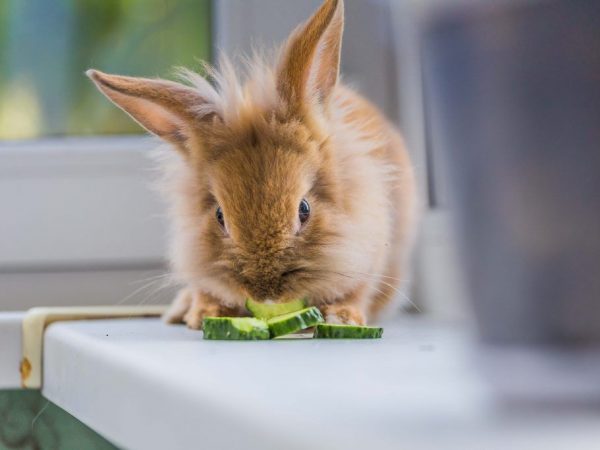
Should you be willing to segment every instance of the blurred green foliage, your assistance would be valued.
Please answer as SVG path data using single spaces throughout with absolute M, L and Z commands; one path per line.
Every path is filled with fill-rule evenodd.
M 174 66 L 199 67 L 198 61 L 211 59 L 211 0 L 0 0 L 0 139 L 17 139 L 50 136 L 133 133 L 142 133 L 141 128 L 99 94 L 84 74 L 85 69 L 92 67 L 108 72 L 149 77 L 170 77 Z

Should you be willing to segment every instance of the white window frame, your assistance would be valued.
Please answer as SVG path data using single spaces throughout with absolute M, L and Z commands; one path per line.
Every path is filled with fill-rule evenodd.
M 0 226 L 0 310 L 20 310 L 35 306 L 56 306 L 128 303 L 138 303 L 158 285 L 150 286 L 138 295 L 128 296 L 143 285 L 138 281 L 166 272 L 165 251 L 166 228 L 163 203 L 151 186 L 157 175 L 149 154 L 158 144 L 157 140 L 142 136 L 45 139 L 0 143 L 0 203 L 2 207 Z M 151 300 L 155 302 L 167 302 L 173 294 L 166 291 Z
M 43 139 L 31 141 L 0 143 L 0 196 L 5 207 L 6 217 L 0 224 L 0 272 L 24 270 L 37 268 L 49 270 L 53 267 L 67 268 L 73 266 L 140 265 L 149 266 L 162 260 L 164 246 L 154 241 L 154 235 L 165 230 L 162 221 L 150 216 L 157 215 L 158 198 L 148 187 L 152 179 L 151 172 L 153 165 L 147 154 L 158 145 L 154 139 L 134 136 L 130 137 L 110 137 Z M 53 218 L 66 218 L 52 223 Z

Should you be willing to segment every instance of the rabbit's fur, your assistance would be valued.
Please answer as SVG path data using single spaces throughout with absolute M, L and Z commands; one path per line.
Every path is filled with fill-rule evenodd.
M 415 220 L 415 188 L 412 168 L 400 135 L 370 103 L 338 82 L 339 63 L 343 23 L 343 0 L 326 0 L 319 10 L 290 36 L 272 67 L 257 56 L 250 61 L 245 79 L 240 81 L 230 62 L 223 58 L 219 71 L 211 69 L 212 84 L 192 72 L 185 72 L 186 85 L 169 81 L 108 75 L 91 69 L 88 74 L 101 91 L 148 130 L 166 140 L 176 150 L 166 165 L 168 173 L 167 193 L 172 205 L 173 232 L 171 260 L 174 273 L 185 284 L 166 317 L 170 322 L 184 321 L 192 328 L 200 328 L 204 316 L 245 315 L 244 302 L 248 295 L 258 300 L 282 300 L 302 297 L 322 309 L 328 322 L 363 324 L 389 302 L 404 276 Z M 297 211 L 303 198 L 310 204 L 310 216 L 302 225 Z M 223 212 L 223 228 L 216 217 L 217 207 Z

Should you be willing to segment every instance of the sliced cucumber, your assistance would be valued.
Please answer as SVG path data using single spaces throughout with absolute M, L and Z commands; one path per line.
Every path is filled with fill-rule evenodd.
M 203 321 L 203 335 L 204 339 L 215 340 L 265 340 L 270 338 L 269 328 L 266 322 L 255 318 L 223 317 L 206 317 Z
M 246 302 L 246 307 L 252 314 L 256 318 L 267 320 L 272 318 L 278 316 L 298 311 L 306 308 L 306 302 L 301 299 L 283 303 L 265 302 L 259 302 L 249 298 Z
M 329 339 L 372 339 L 381 338 L 383 334 L 383 328 L 377 327 L 358 326 L 335 324 L 318 324 L 315 329 L 314 338 Z
M 320 311 L 315 307 L 310 307 L 298 311 L 275 317 L 267 321 L 269 329 L 273 338 L 293 333 L 313 326 L 324 321 L 323 317 Z

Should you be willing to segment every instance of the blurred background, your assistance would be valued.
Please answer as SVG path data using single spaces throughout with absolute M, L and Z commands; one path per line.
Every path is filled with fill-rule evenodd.
M 511 403 L 534 399 L 544 414 L 555 409 L 569 415 L 576 406 L 596 413 L 600 398 L 598 343 L 600 331 L 600 0 L 346 0 L 346 25 L 342 61 L 343 79 L 378 105 L 403 132 L 417 172 L 424 213 L 408 293 L 415 306 L 405 308 L 439 322 L 475 326 L 484 342 L 495 344 L 480 352 L 481 368 Z M 127 75 L 171 78 L 177 65 L 199 70 L 201 60 L 214 61 L 220 50 L 232 54 L 248 52 L 254 46 L 275 46 L 320 5 L 319 0 L 0 0 L 0 311 L 18 311 L 37 306 L 169 303 L 174 289 L 162 285 L 167 272 L 165 206 L 151 186 L 158 175 L 148 154 L 160 144 L 96 91 L 83 72 L 89 67 Z M 4 393 L 0 397 L 0 447 L 21 424 L 28 424 L 44 404 L 40 396 Z M 73 440 L 72 448 L 113 448 L 84 428 L 73 431 L 72 421 L 58 410 L 43 417 Z M 2 426 L 16 411 L 20 411 L 11 428 Z M 48 437 L 31 435 L 29 443 L 47 441 Z
M 151 279 L 166 272 L 164 206 L 150 186 L 157 175 L 147 154 L 159 144 L 125 115 L 98 94 L 83 73 L 89 67 L 129 75 L 171 77 L 175 66 L 200 67 L 199 60 L 212 61 L 219 51 L 237 53 L 250 51 L 253 45 L 275 46 L 321 3 L 317 0 L 282 3 L 276 0 L 60 0 L 4 0 L 0 5 L 0 199 L 4 212 L 0 225 L 0 310 L 22 310 L 39 305 L 109 304 L 171 301 L 172 290 L 161 288 L 161 281 Z M 438 189 L 434 163 L 427 141 L 418 39 L 421 21 L 435 1 L 349 0 L 346 6 L 346 31 L 343 50 L 343 78 L 381 107 L 403 130 L 420 176 L 421 192 L 427 211 L 410 294 L 421 310 L 452 317 L 463 317 L 462 296 L 448 293 L 457 286 L 447 232 L 443 192 Z

